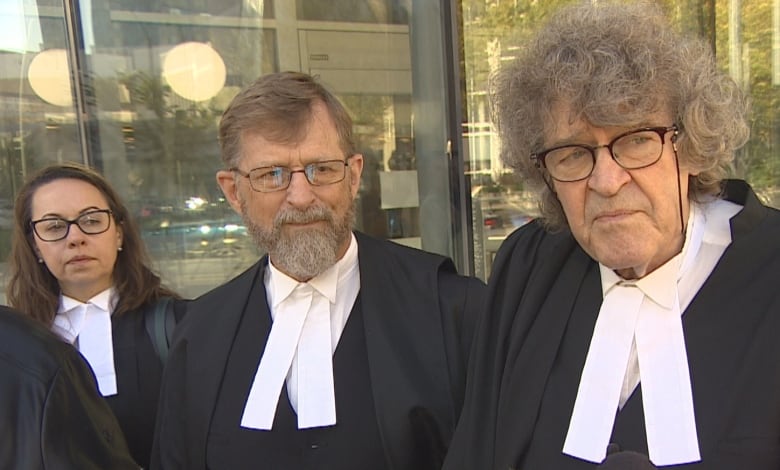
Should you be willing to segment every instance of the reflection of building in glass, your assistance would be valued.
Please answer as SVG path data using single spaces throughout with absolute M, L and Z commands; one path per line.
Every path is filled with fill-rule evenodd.
M 130 204 L 150 223 L 167 211 L 172 217 L 167 235 L 151 225 L 144 236 L 177 268 L 164 267 L 176 280 L 173 287 L 212 286 L 255 258 L 242 253 L 208 258 L 213 251 L 196 249 L 203 240 L 216 245 L 198 231 L 206 220 L 211 228 L 234 216 L 221 200 L 213 175 L 221 165 L 216 127 L 221 113 L 238 90 L 265 72 L 297 69 L 317 75 L 341 97 L 355 122 L 355 140 L 366 162 L 358 203 L 358 225 L 369 233 L 451 255 L 462 270 L 487 276 L 491 249 L 519 223 L 534 215 L 534 206 L 499 159 L 500 148 L 490 123 L 487 84 L 491 71 L 520 51 L 524 36 L 557 2 L 461 0 L 126 0 L 9 2 L 8 16 L 0 17 L 0 111 L 0 206 L 13 198 L 25 174 L 49 162 L 68 160 L 85 161 L 101 169 Z M 716 2 L 692 1 L 685 9 L 671 8 L 685 27 L 711 38 L 725 68 L 738 59 L 745 86 L 751 92 L 754 111 L 754 137 L 744 150 L 738 169 L 768 201 L 779 206 L 780 173 L 778 87 L 770 85 L 780 69 L 770 39 L 780 33 L 769 21 L 778 2 Z M 36 83 L 39 52 L 64 50 L 65 72 L 58 74 L 62 99 L 51 99 Z M 185 206 L 193 196 L 222 211 L 207 217 Z M 0 259 L 7 257 L 9 229 L 0 222 Z M 207 258 L 212 276 L 207 278 L 197 263 Z M 165 65 L 181 52 L 182 63 Z M 52 72 L 60 66 L 44 65 L 43 72 Z

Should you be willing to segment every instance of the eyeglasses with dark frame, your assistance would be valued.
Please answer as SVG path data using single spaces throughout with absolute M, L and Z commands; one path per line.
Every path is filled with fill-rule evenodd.
M 36 220 L 30 222 L 30 226 L 39 239 L 46 242 L 54 242 L 64 239 L 68 236 L 71 226 L 75 224 L 84 234 L 91 235 L 97 235 L 105 232 L 110 228 L 113 212 L 108 209 L 97 209 L 85 212 L 78 217 L 72 220 L 65 219 L 60 217 L 46 217 Z
M 344 160 L 328 160 L 309 163 L 299 170 L 294 170 L 284 166 L 268 166 L 255 168 L 245 172 L 234 166 L 228 170 L 248 179 L 251 188 L 258 192 L 273 192 L 287 189 L 291 183 L 292 175 L 296 173 L 303 173 L 309 183 L 314 186 L 323 186 L 337 183 L 344 180 L 351 156 Z
M 592 174 L 596 161 L 596 150 L 600 148 L 606 148 L 615 162 L 625 170 L 633 170 L 648 167 L 659 161 L 663 152 L 666 134 L 673 131 L 673 135 L 670 139 L 672 143 L 676 142 L 679 130 L 676 124 L 666 127 L 644 127 L 628 131 L 617 136 L 606 145 L 592 146 L 582 144 L 558 146 L 532 154 L 530 158 L 535 164 L 537 168 L 544 168 L 553 179 L 562 182 L 574 182 L 586 179 Z

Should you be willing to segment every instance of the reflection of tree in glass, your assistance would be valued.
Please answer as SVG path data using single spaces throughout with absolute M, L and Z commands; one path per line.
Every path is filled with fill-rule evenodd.
M 125 134 L 133 134 L 126 145 L 128 152 L 128 162 L 136 175 L 138 193 L 150 198 L 183 202 L 186 198 L 197 195 L 214 201 L 218 195 L 212 178 L 219 164 L 216 123 L 221 111 L 213 108 L 210 104 L 197 103 L 175 98 L 170 88 L 161 77 L 142 71 L 136 71 L 120 77 L 119 81 L 126 87 L 129 95 L 129 106 L 134 115 L 133 122 L 123 130 Z
M 751 139 L 739 153 L 735 165 L 735 175 L 747 179 L 770 204 L 780 207 L 780 156 L 777 151 L 780 141 L 780 77 L 773 77 L 773 16 L 774 0 L 756 0 L 737 2 L 718 2 L 714 0 L 661 0 L 660 3 L 672 19 L 685 31 L 706 38 L 713 48 L 721 68 L 729 71 L 750 95 L 752 107 Z M 486 96 L 485 91 L 490 73 L 504 60 L 509 60 L 524 43 L 524 39 L 553 11 L 576 0 L 548 0 L 544 2 L 487 2 L 483 0 L 462 0 L 464 39 L 462 55 L 467 78 L 465 103 L 469 122 L 478 123 L 487 119 L 484 114 Z M 738 11 L 728 10 L 738 3 Z M 731 63 L 736 56 L 738 64 Z M 735 26 L 738 31 L 729 30 Z

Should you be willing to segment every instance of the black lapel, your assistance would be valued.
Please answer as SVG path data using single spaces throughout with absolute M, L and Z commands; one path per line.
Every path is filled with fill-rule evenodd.
M 776 268 L 762 267 L 768 263 L 776 263 L 777 245 L 771 240 L 766 240 L 768 232 L 756 229 L 768 218 L 769 209 L 762 205 L 748 185 L 741 181 L 731 180 L 726 182 L 725 199 L 745 206 L 731 221 L 732 241 L 710 275 L 685 311 L 683 318 L 687 353 L 692 383 L 698 437 L 702 456 L 710 455 L 731 425 L 732 413 L 742 407 L 744 401 L 741 378 L 769 358 L 746 359 L 763 340 L 763 336 L 772 330 L 768 318 L 775 315 L 759 305 L 768 293 L 776 292 L 777 282 L 774 275 L 747 276 L 743 274 L 762 271 L 776 273 Z M 772 367 L 770 362 L 764 362 L 766 371 Z
M 536 279 L 531 279 L 525 289 L 526 294 L 519 302 L 515 317 L 519 321 L 511 327 L 511 334 L 499 399 L 495 451 L 497 464 L 517 464 L 530 444 L 544 393 L 576 300 L 579 295 L 592 298 L 596 305 L 600 305 L 601 293 L 598 288 L 598 271 L 596 270 L 595 283 L 592 269 L 595 264 L 581 249 L 574 247 L 563 264 L 552 262 L 544 272 L 534 272 L 544 286 L 542 290 L 534 287 Z M 542 280 L 552 276 L 555 282 L 547 283 Z M 535 299 L 531 292 L 540 297 Z
M 265 299 L 265 290 L 262 285 L 263 279 L 262 273 L 266 263 L 264 259 L 225 285 L 214 290 L 193 302 L 182 325 L 193 324 L 183 333 L 187 343 L 192 343 L 193 347 L 187 348 L 186 393 L 190 397 L 188 423 L 196 434 L 191 450 L 195 455 L 194 462 L 205 462 L 205 452 L 208 433 L 231 347 L 243 314 L 254 286 L 260 282 L 259 289 Z
M 438 303 L 437 272 L 429 265 L 420 264 L 419 270 L 413 262 L 401 263 L 382 245 L 387 242 L 375 240 L 356 232 L 361 280 L 361 299 L 370 376 L 378 426 L 391 468 L 406 469 L 413 458 L 410 453 L 415 447 L 410 420 L 410 411 L 435 412 L 436 417 L 449 416 L 451 422 L 443 424 L 449 429 L 454 428 L 454 413 L 449 383 L 447 360 L 441 330 L 440 308 Z

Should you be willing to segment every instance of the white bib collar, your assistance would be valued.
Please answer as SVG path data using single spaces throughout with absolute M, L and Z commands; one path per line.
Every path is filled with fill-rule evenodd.
M 681 316 L 712 272 L 731 241 L 730 219 L 743 207 L 720 198 L 703 204 L 692 203 L 683 251 L 663 266 L 644 278 L 633 281 L 622 280 L 612 270 L 600 265 L 604 298 L 588 352 L 563 452 L 593 462 L 601 462 L 605 456 L 616 414 L 641 380 L 650 459 L 657 465 L 672 465 L 700 460 L 690 382 Z
M 645 422 L 650 460 L 656 465 L 669 465 L 700 461 L 691 385 L 681 315 L 678 284 L 686 269 L 695 259 L 701 246 L 704 230 L 703 214 L 692 204 L 683 251 L 640 280 L 623 280 L 610 269 L 600 264 L 603 299 L 584 367 L 563 451 L 567 454 L 597 463 L 603 461 L 612 432 L 616 413 L 641 379 Z M 639 378 L 633 376 L 638 368 Z
M 60 304 L 51 329 L 66 341 L 74 345 L 86 359 L 95 374 L 100 392 L 104 396 L 116 395 L 117 391 L 112 332 L 111 316 L 118 300 L 113 287 L 103 291 L 84 303 L 65 295 L 60 295 Z
M 270 263 L 266 272 L 265 284 L 273 321 L 270 334 L 245 405 L 241 427 L 268 430 L 272 427 L 281 387 L 286 380 L 290 401 L 298 416 L 298 428 L 306 428 L 335 425 L 336 417 L 332 357 L 359 290 L 358 248 L 353 234 L 347 252 L 334 266 L 307 282 L 298 282 L 278 270 Z

